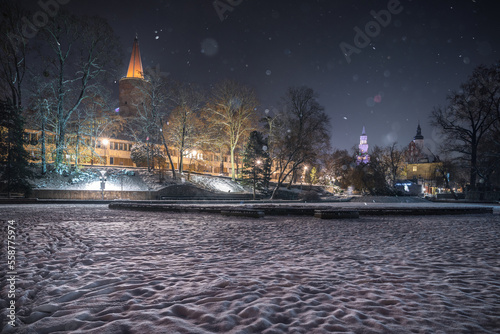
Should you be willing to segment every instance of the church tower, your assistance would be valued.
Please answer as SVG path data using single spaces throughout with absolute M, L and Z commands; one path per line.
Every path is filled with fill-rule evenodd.
M 370 157 L 368 154 L 368 149 L 367 136 L 365 131 L 365 127 L 363 126 L 362 134 L 361 134 L 360 138 L 359 151 L 357 159 L 357 163 L 358 165 L 362 163 L 367 164 L 370 162 Z
M 410 163 L 418 163 L 423 157 L 424 142 L 424 138 L 422 134 L 421 133 L 421 128 L 419 123 L 418 122 L 417 130 L 416 134 L 414 138 L 410 143 L 408 149 L 408 159 Z
M 122 117 L 131 117 L 137 114 L 137 110 L 138 106 L 144 103 L 144 97 L 146 85 L 146 80 L 145 82 L 139 47 L 138 37 L 136 36 L 133 43 L 132 52 L 128 68 L 127 75 L 119 80 L 119 112 Z
M 416 136 L 415 136 L 413 141 L 416 145 L 418 147 L 421 149 L 423 148 L 424 144 L 424 138 L 422 134 L 421 133 L 421 129 L 420 124 L 418 124 L 417 129 L 417 131 Z

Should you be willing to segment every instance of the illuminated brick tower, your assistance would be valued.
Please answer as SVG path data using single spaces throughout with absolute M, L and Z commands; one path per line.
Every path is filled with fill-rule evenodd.
M 362 134 L 361 134 L 360 138 L 359 151 L 356 162 L 358 165 L 362 163 L 367 164 L 370 162 L 370 157 L 368 154 L 368 149 L 367 136 L 365 131 L 365 127 L 363 126 Z
M 137 113 L 137 108 L 144 102 L 144 98 L 146 83 L 144 76 L 142 64 L 139 47 L 138 37 L 136 36 L 133 43 L 132 52 L 126 77 L 119 80 L 119 112 L 122 117 L 134 117 Z

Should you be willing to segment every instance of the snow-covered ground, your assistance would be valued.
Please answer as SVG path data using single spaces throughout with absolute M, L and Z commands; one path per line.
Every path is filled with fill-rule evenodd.
M 216 192 L 223 192 L 225 193 L 230 192 L 234 193 L 245 192 L 250 192 L 251 190 L 250 188 L 246 188 L 228 178 L 195 174 L 191 174 L 190 179 L 193 183 L 205 189 Z
M 71 190 L 100 190 L 100 182 L 101 172 L 105 173 L 106 181 L 106 190 L 140 191 L 157 190 L 170 185 L 192 183 L 197 186 L 215 192 L 230 192 L 235 193 L 252 191 L 250 188 L 245 189 L 244 187 L 228 178 L 196 174 L 190 174 L 188 180 L 188 173 L 180 174 L 176 180 L 169 178 L 165 178 L 161 183 L 158 175 L 149 172 L 143 168 L 135 168 L 87 167 L 77 173 L 75 172 L 65 176 L 52 172 L 47 173 L 44 177 L 36 177 L 31 180 L 33 188 Z M 166 174 L 170 175 L 170 171 Z
M 363 217 L 352 220 L 328 221 L 305 217 L 266 217 L 259 220 L 211 215 L 114 211 L 103 205 L 2 205 L 2 219 L 15 219 L 17 243 L 16 261 L 19 274 L 16 295 L 19 333 L 360 333 L 500 333 L 500 224 L 496 215 L 433 216 L 419 217 Z M 6 260 L 0 264 L 2 298 L 7 295 Z M 1 304 L 1 326 L 7 334 L 11 330 L 6 323 L 6 299 Z M 6 226 L 2 225 L 2 240 L 6 240 Z
M 153 176 L 149 176 L 146 170 L 136 169 L 103 168 L 95 167 L 93 168 L 85 168 L 77 173 L 73 171 L 71 174 L 64 176 L 54 172 L 49 172 L 43 177 L 40 176 L 31 180 L 33 188 L 70 190 L 100 190 L 100 179 L 102 175 L 101 170 L 106 178 L 106 190 L 118 190 L 143 191 L 147 191 L 149 187 L 153 189 L 157 188 L 158 179 Z

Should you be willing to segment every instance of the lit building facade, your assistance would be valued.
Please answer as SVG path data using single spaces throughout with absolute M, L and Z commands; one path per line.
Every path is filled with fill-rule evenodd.
M 363 127 L 362 134 L 361 133 L 360 139 L 359 150 L 356 163 L 358 164 L 356 165 L 364 164 L 368 164 L 370 161 L 370 157 L 368 153 L 368 144 L 367 137 L 364 125 Z
M 420 124 L 418 124 L 416 134 L 413 140 L 409 143 L 407 157 L 407 178 L 422 186 L 424 192 L 433 195 L 439 192 L 436 181 L 440 176 L 439 171 L 442 166 L 441 162 L 433 156 L 431 152 L 424 146 L 424 137 L 421 132 Z

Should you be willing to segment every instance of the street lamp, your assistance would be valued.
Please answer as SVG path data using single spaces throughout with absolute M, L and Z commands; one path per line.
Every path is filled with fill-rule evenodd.
M 308 167 L 306 166 L 304 166 L 304 170 L 301 180 L 301 189 L 302 191 L 302 186 L 304 180 L 305 182 L 305 177 Z
M 104 200 L 104 192 L 106 179 L 105 175 L 106 171 L 105 170 L 101 170 L 100 172 L 101 174 L 100 181 L 101 181 L 100 185 L 102 196 L 102 200 Z

